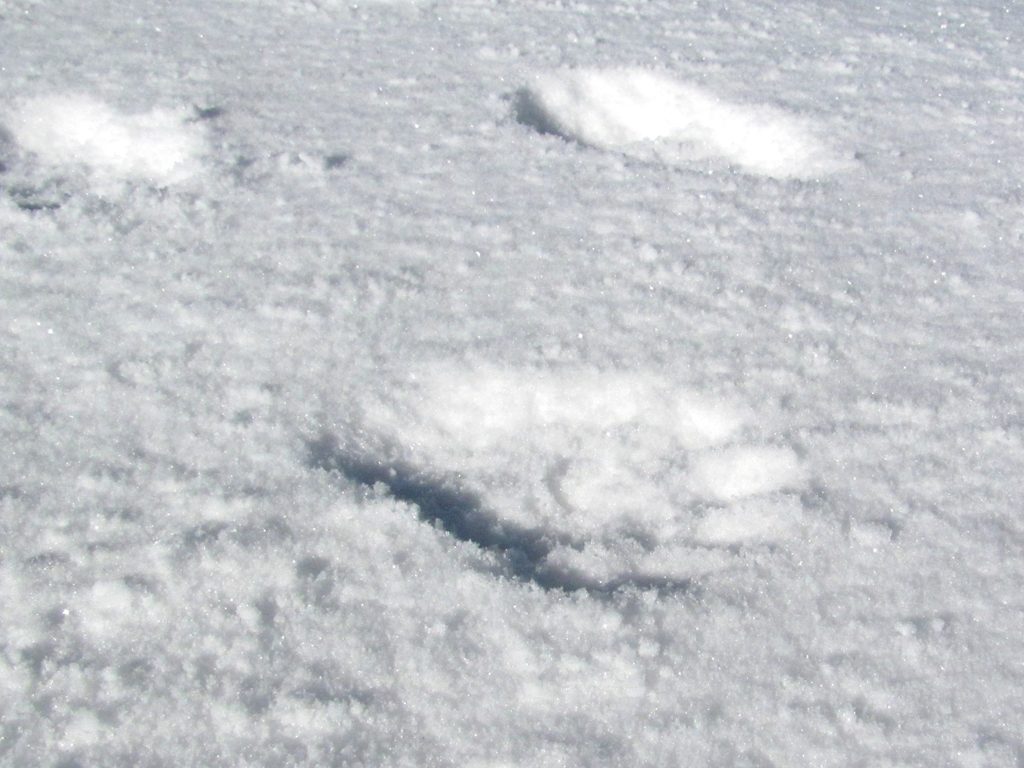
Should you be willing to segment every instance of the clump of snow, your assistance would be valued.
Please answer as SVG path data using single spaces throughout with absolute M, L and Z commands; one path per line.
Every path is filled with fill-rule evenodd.
M 815 138 L 804 122 L 775 108 L 731 103 L 702 88 L 677 81 L 667 75 L 639 68 L 567 70 L 540 75 L 519 95 L 518 112 L 519 120 L 543 132 L 556 134 L 594 147 L 619 150 L 643 157 L 654 157 L 673 164 L 683 164 L 705 158 L 720 158 L 754 174 L 782 178 L 814 178 L 841 169 L 845 164 Z
M 196 127 L 187 124 L 185 112 L 160 109 L 138 114 L 122 114 L 102 102 L 86 95 L 48 95 L 27 100 L 18 107 L 8 121 L 8 126 L 17 144 L 36 155 L 44 163 L 54 165 L 85 165 L 97 176 L 108 179 L 139 180 L 161 185 L 181 182 L 196 173 L 202 141 Z

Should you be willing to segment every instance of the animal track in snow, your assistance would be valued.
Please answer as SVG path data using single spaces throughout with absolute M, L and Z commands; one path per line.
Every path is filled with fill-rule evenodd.
M 633 156 L 679 165 L 709 158 L 720 158 L 750 173 L 779 178 L 816 178 L 842 169 L 848 164 L 828 150 L 800 119 L 772 107 L 732 104 L 701 88 L 679 82 L 666 75 L 638 68 L 567 70 L 541 75 L 517 94 L 516 117 L 522 123 L 544 133 L 553 134 L 597 148 L 614 149 Z
M 350 447 L 327 438 L 310 445 L 314 465 L 338 471 L 367 486 L 383 483 L 397 499 L 418 505 L 424 518 L 438 523 L 455 536 L 513 556 L 516 573 L 546 586 L 607 590 L 624 584 L 685 585 L 698 576 L 728 566 L 737 548 L 777 543 L 799 532 L 805 514 L 798 494 L 807 484 L 807 473 L 797 454 L 787 446 L 761 444 L 748 438 L 751 410 L 729 400 L 681 391 L 660 376 L 574 370 L 562 372 L 438 367 L 417 377 L 409 392 L 391 402 L 365 403 L 360 436 Z

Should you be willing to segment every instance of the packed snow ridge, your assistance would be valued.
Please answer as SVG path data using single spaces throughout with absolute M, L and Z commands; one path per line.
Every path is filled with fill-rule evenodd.
M 801 120 L 771 107 L 733 104 L 697 86 L 681 83 L 664 74 L 637 68 L 568 70 L 540 75 L 518 95 L 518 120 L 540 131 L 557 135 L 597 148 L 618 150 L 637 157 L 681 165 L 703 159 L 719 158 L 752 174 L 781 178 L 816 178 L 842 169 L 848 164 L 828 150 Z
M 133 180 L 165 185 L 184 181 L 197 171 L 202 142 L 197 130 L 186 122 L 185 112 L 160 109 L 138 114 L 122 114 L 90 96 L 74 95 L 42 95 L 22 102 L 8 119 L 8 127 L 16 142 L 24 149 L 35 154 L 43 164 L 55 166 L 85 166 L 100 180 Z

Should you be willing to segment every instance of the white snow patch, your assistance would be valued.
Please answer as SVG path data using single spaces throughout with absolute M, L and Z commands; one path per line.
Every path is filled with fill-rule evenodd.
M 815 178 L 840 170 L 848 164 L 833 154 L 815 137 L 805 122 L 774 107 L 733 104 L 702 88 L 677 81 L 667 75 L 639 68 L 567 70 L 540 75 L 521 95 L 518 119 L 543 131 L 557 134 L 599 148 L 620 150 L 631 155 L 656 158 L 675 165 L 707 158 L 721 158 L 753 174 L 782 178 Z
M 742 428 L 748 417 L 743 409 L 729 400 L 686 391 L 659 376 L 642 372 L 603 372 L 592 370 L 547 371 L 513 370 L 485 366 L 471 372 L 438 368 L 421 375 L 422 399 L 418 408 L 422 442 L 455 440 L 478 448 L 503 444 L 513 436 L 518 440 L 552 444 L 569 432 L 592 431 L 596 433 L 624 426 L 672 438 L 688 448 L 703 448 L 724 444 Z
M 523 436 L 560 425 L 588 425 L 605 428 L 640 419 L 653 400 L 651 382 L 642 377 L 619 374 L 601 375 L 590 371 L 567 376 L 549 372 L 508 371 L 495 368 L 484 368 L 469 376 L 441 371 L 427 377 L 426 397 L 430 407 L 424 411 L 437 426 L 453 436 L 474 443 L 502 442 L 512 434 Z
M 797 500 L 790 498 L 780 499 L 757 499 L 730 507 L 712 509 L 697 527 L 697 538 L 709 544 L 731 545 L 775 542 L 786 537 L 802 518 L 802 510 Z
M 684 394 L 679 396 L 676 407 L 679 440 L 687 447 L 693 449 L 709 447 L 725 443 L 742 428 L 748 415 L 734 404 L 727 401 L 696 394 Z
M 760 494 L 766 494 L 782 490 L 796 490 L 802 487 L 806 480 L 805 470 L 799 458 L 791 449 L 779 447 L 751 446 L 734 446 L 728 449 L 701 454 L 694 461 L 691 468 L 692 487 L 695 492 L 717 501 L 732 501 Z
M 142 180 L 157 184 L 171 184 L 183 181 L 196 173 L 202 141 L 197 128 L 186 124 L 185 112 L 157 109 L 141 114 L 124 114 L 91 97 L 82 95 L 50 95 L 27 100 L 16 109 L 7 124 L 16 141 L 22 148 L 34 153 L 45 163 L 55 165 L 78 164 L 88 166 L 96 175 L 109 178 Z
M 645 456 L 639 458 L 623 444 L 612 444 L 605 447 L 597 457 L 582 455 L 568 461 L 565 473 L 558 486 L 564 501 L 572 515 L 572 528 L 577 531 L 607 528 L 627 519 L 634 521 L 648 520 L 652 516 L 669 517 L 672 513 L 664 488 L 643 471 L 642 466 L 637 466 L 645 457 L 653 462 L 659 458 L 651 451 L 644 451 Z

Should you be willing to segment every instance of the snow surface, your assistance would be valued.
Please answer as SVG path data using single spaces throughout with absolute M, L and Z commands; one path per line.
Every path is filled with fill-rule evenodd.
M 1024 10 L 1008 3 L 732 3 L 263 0 L 106 3 L 8 0 L 0 6 L 0 761 L 12 766 L 316 765 L 365 766 L 1024 766 L 1024 270 Z

